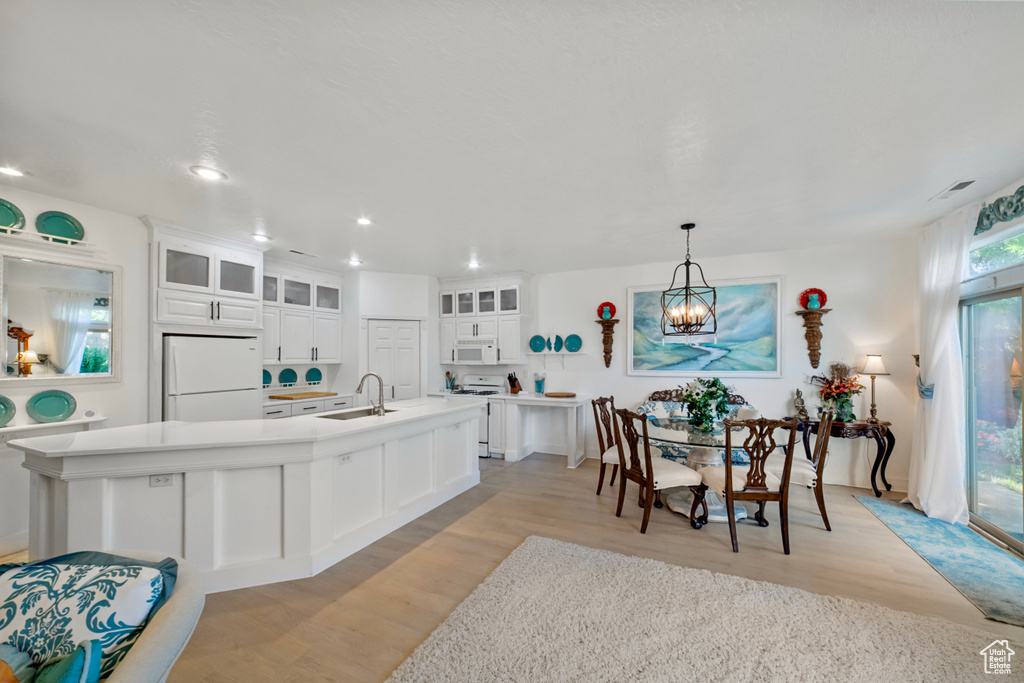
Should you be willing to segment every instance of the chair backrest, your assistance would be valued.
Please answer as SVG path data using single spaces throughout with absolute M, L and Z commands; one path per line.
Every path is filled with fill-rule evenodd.
M 768 491 L 765 464 L 768 457 L 778 446 L 774 432 L 779 429 L 788 431 L 783 474 L 780 490 L 787 491 L 792 463 L 796 431 L 799 421 L 795 419 L 787 420 L 772 420 L 765 418 L 747 420 L 724 420 L 726 440 L 725 453 L 732 453 L 732 427 L 746 428 L 747 434 L 741 448 L 747 453 L 750 463 L 744 491 Z M 732 457 L 725 457 L 726 482 L 732 482 Z M 726 485 L 726 492 L 731 491 L 732 486 Z
M 823 413 L 819 423 L 812 455 L 811 461 L 817 471 L 822 465 L 827 454 L 828 443 L 830 438 L 830 434 L 835 415 L 835 410 L 830 408 Z
M 613 413 L 613 422 L 615 426 L 615 431 L 619 434 L 618 447 L 621 475 L 645 485 L 648 479 L 646 473 L 651 472 L 651 455 L 648 434 L 648 422 L 645 416 L 625 409 L 616 409 Z
M 614 404 L 614 396 L 606 398 L 602 397 L 592 400 L 592 404 L 594 412 L 600 452 L 603 455 L 607 449 L 615 445 L 618 441 L 615 437 L 615 432 L 612 421 L 612 413 L 615 409 Z

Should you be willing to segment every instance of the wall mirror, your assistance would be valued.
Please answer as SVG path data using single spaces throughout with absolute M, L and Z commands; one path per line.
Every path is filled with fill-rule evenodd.
M 56 260 L 5 255 L 2 259 L 2 315 L 5 329 L 0 382 L 58 382 L 75 380 L 114 381 L 118 380 L 119 336 L 117 332 L 119 305 L 119 269 L 112 266 L 94 267 Z

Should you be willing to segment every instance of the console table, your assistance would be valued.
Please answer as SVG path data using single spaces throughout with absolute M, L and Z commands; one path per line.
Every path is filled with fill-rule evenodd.
M 882 483 L 887 491 L 891 490 L 891 486 L 885 477 L 886 467 L 895 445 L 895 437 L 891 429 L 891 423 L 882 420 L 876 423 L 863 421 L 853 422 L 833 422 L 830 432 L 831 438 L 845 438 L 850 439 L 862 437 L 874 440 L 877 446 L 877 451 L 871 473 L 871 484 L 876 497 L 881 497 L 881 492 L 876 482 L 876 477 L 880 470 Z M 817 434 L 820 423 L 817 419 L 800 422 L 797 429 L 802 432 L 802 440 L 807 458 L 811 458 L 810 434 Z

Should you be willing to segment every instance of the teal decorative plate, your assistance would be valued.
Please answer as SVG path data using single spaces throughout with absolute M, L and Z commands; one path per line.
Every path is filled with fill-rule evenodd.
M 13 204 L 0 198 L 0 233 L 6 234 L 14 230 L 19 230 L 24 228 L 25 224 L 25 218 L 20 209 Z
M 546 343 L 546 347 L 548 351 L 552 350 L 552 342 L 550 338 L 547 338 Z
M 272 382 L 272 375 L 268 370 L 264 369 L 262 372 L 262 383 L 264 388 L 269 387 Z
M 41 214 L 37 217 L 35 222 L 37 231 L 42 234 L 52 237 L 53 242 L 69 244 L 73 241 L 81 241 L 84 237 L 85 232 L 80 222 L 71 215 L 58 211 L 49 211 Z
M 569 352 L 578 352 L 582 346 L 582 340 L 578 335 L 573 334 L 566 337 L 565 342 L 565 349 Z
M 59 390 L 46 390 L 36 394 L 29 399 L 26 405 L 26 413 L 36 421 L 46 423 L 64 421 L 74 413 L 77 407 L 77 403 L 73 396 L 66 392 Z
M 322 381 L 322 374 L 319 369 L 314 367 L 308 370 L 305 375 L 305 381 L 309 383 Z
M 545 347 L 545 339 L 540 335 L 536 335 L 531 338 L 529 343 L 530 349 L 534 352 L 542 352 Z
M 0 395 L 0 427 L 6 426 L 13 418 L 16 412 L 15 406 L 12 400 L 5 396 Z
M 560 352 L 564 345 L 562 337 L 556 334 L 553 350 L 556 352 Z
M 282 384 L 295 384 L 297 381 L 297 375 L 296 371 L 290 368 L 286 368 L 280 372 L 278 380 Z

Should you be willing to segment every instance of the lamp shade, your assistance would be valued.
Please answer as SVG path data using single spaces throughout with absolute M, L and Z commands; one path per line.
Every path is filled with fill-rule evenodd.
M 41 362 L 36 352 L 34 351 L 26 351 L 18 355 L 17 363 L 39 363 Z
M 877 376 L 890 374 L 883 363 L 880 355 L 867 354 L 865 362 L 860 372 L 863 374 Z

